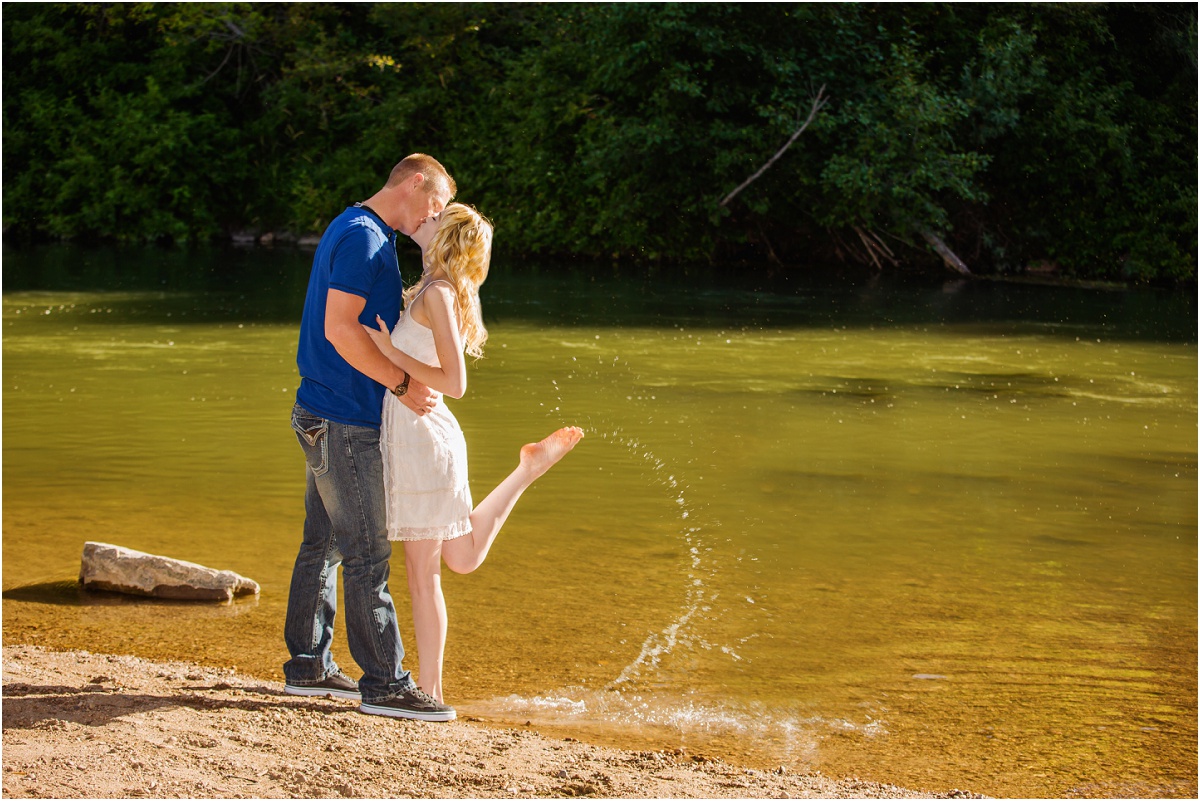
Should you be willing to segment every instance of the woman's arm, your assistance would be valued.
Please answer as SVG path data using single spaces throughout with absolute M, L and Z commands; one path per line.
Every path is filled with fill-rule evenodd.
M 441 368 L 426 364 L 395 348 L 392 344 L 385 324 L 377 317 L 379 329 L 366 329 L 377 346 L 390 361 L 420 382 L 435 390 L 455 398 L 461 398 L 465 393 L 467 382 L 465 363 L 457 318 L 454 308 L 455 300 L 452 290 L 440 285 L 433 285 L 420 297 L 433 334 Z
M 378 347 L 374 348 L 362 335 L 358 320 L 366 301 L 360 296 L 330 288 L 327 295 L 325 336 L 340 355 L 358 371 L 391 389 L 406 380 L 402 367 L 381 358 Z M 402 402 L 420 416 L 425 414 L 428 407 L 436 405 L 438 400 L 436 395 L 420 384 L 420 379 L 410 383 L 408 393 L 401 398 Z

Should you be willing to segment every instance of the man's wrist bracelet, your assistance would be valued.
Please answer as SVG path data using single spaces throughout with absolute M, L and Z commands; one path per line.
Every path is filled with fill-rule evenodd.
M 403 397 L 407 392 L 410 381 L 410 375 L 406 372 L 405 372 L 403 381 L 392 389 L 391 392 L 397 397 Z

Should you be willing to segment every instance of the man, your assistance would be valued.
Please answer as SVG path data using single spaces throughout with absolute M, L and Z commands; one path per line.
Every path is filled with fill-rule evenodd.
M 388 390 L 420 416 L 436 405 L 439 396 L 395 367 L 372 342 L 361 324 L 375 326 L 377 314 L 392 328 L 399 318 L 402 286 L 396 249 L 396 234 L 411 235 L 427 218 L 438 214 L 456 193 L 455 183 L 437 159 L 416 153 L 395 165 L 385 186 L 367 200 L 349 207 L 326 228 L 316 251 L 301 323 L 297 360 L 301 379 L 291 420 L 307 460 L 304 537 L 293 570 L 284 634 L 291 658 L 284 665 L 287 693 L 360 700 L 363 713 L 436 721 L 454 720 L 455 711 L 420 691 L 402 665 L 404 653 L 388 583 L 391 543 L 387 540 L 382 458 L 379 447 L 382 399 Z M 342 566 L 348 640 L 351 654 L 364 673 L 357 684 L 340 671 L 330 652 L 337 601 L 336 581 L 339 562 Z

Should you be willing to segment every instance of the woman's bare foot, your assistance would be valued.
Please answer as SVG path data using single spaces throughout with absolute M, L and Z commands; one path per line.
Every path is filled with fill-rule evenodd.
M 520 449 L 520 465 L 531 473 L 531 478 L 535 479 L 546 472 L 575 446 L 584 435 L 582 428 L 572 426 L 559 429 L 538 443 L 527 444 Z

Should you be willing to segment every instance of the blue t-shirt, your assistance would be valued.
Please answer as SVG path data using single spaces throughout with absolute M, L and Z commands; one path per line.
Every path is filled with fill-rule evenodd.
M 342 358 L 325 336 L 325 315 L 328 292 L 331 288 L 363 297 L 367 303 L 358 319 L 362 323 L 376 328 L 377 313 L 392 329 L 398 321 L 401 306 L 402 286 L 393 230 L 374 213 L 362 207 L 349 207 L 329 224 L 320 241 L 315 254 L 301 322 L 297 358 L 301 382 L 296 398 L 297 403 L 314 414 L 348 425 L 379 428 L 385 387 L 358 371 Z

